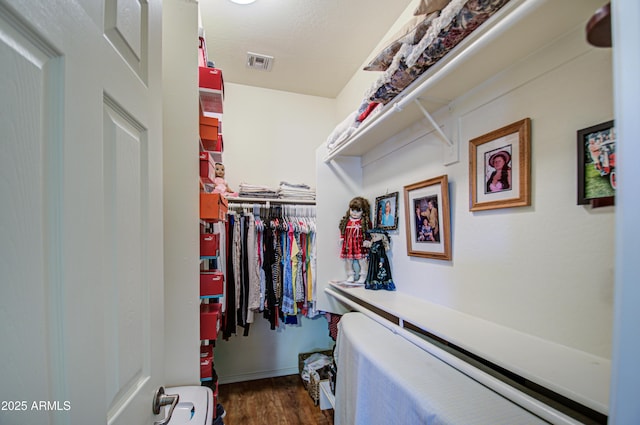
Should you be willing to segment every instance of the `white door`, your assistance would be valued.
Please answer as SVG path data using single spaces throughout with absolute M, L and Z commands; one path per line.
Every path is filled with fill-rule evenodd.
M 161 78 L 161 0 L 0 0 L 0 363 L 0 425 L 21 424 L 150 424 L 163 416 L 151 413 L 153 391 L 162 384 L 163 318 Z

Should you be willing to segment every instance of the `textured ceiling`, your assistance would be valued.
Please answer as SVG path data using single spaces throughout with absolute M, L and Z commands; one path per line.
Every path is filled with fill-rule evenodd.
M 199 4 L 209 60 L 222 70 L 226 82 L 331 98 L 336 97 L 397 19 L 413 0 L 258 0 L 252 5 L 238 5 L 226 0 L 200 0 Z M 247 51 L 275 57 L 271 72 L 253 70 L 246 67 Z

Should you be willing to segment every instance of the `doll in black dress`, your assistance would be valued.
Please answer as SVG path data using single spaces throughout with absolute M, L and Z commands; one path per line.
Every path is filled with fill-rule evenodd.
M 375 228 L 367 232 L 370 236 L 370 241 L 365 241 L 365 245 L 370 243 L 369 253 L 368 270 L 365 282 L 365 289 L 379 290 L 382 289 L 392 291 L 396 289 L 391 274 L 390 264 L 387 255 L 386 251 L 389 247 L 389 239 L 387 231 Z

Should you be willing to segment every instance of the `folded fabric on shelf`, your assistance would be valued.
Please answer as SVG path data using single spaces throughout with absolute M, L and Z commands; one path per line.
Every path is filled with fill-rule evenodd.
M 262 185 L 249 184 L 245 183 L 241 183 L 239 189 L 239 196 L 242 197 L 274 198 L 277 197 L 277 191 L 270 187 Z
M 306 200 L 315 200 L 315 190 L 305 183 L 293 184 L 286 182 L 282 181 L 278 189 L 278 198 L 292 198 Z

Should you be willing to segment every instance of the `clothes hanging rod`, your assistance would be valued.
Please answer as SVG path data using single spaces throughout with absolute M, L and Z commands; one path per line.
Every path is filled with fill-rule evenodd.
M 285 198 L 271 198 L 249 197 L 226 197 L 228 203 L 262 203 L 266 204 L 270 203 L 279 204 L 294 204 L 315 205 L 317 200 L 301 199 L 297 199 L 293 198 L 289 199 Z

